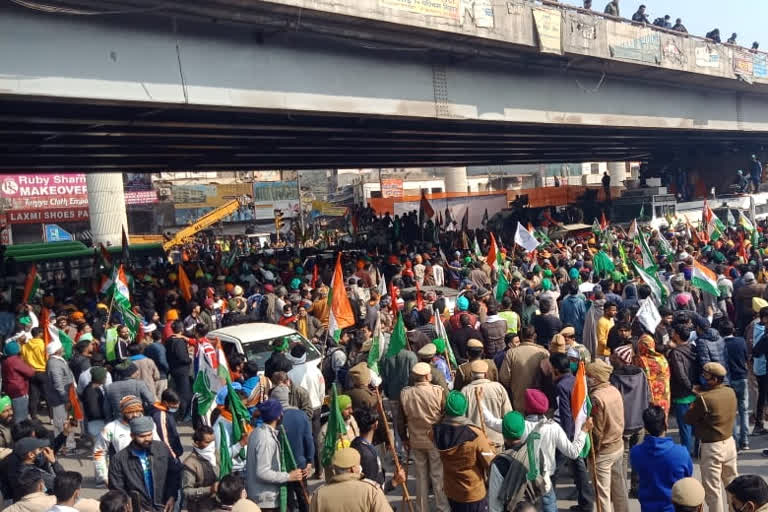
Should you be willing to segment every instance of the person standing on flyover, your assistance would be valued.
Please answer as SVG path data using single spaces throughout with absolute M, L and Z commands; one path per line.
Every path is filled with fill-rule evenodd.
M 762 174 L 763 170 L 762 163 L 760 162 L 755 154 L 751 155 L 750 180 L 753 187 L 752 192 L 758 192 L 760 185 L 762 181 Z
M 619 4 L 619 0 L 611 0 L 606 6 L 604 12 L 606 14 L 617 17 L 620 17 Z

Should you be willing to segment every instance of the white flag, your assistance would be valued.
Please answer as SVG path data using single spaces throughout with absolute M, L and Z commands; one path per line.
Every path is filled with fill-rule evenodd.
M 531 252 L 538 247 L 539 243 L 533 235 L 518 221 L 517 229 L 514 240 L 516 244 L 524 248 L 527 252 Z
M 661 320 L 659 312 L 656 306 L 650 298 L 647 298 L 642 301 L 637 314 L 637 319 L 650 333 L 654 333 Z
M 636 219 L 634 219 L 630 225 L 627 234 L 630 240 L 632 240 L 637 237 L 639 233 Z

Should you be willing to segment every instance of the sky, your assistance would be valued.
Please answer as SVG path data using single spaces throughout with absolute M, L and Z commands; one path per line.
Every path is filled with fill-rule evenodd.
M 669 13 L 673 24 L 679 16 L 690 33 L 701 36 L 718 27 L 724 42 L 735 31 L 738 35 L 737 42 L 742 46 L 751 47 L 753 41 L 759 41 L 761 50 L 768 51 L 768 35 L 765 30 L 765 21 L 768 17 L 768 0 L 620 0 L 619 4 L 622 17 L 629 19 L 641 4 L 646 5 L 646 11 L 651 22 Z M 602 11 L 609 0 L 593 0 L 593 9 Z M 581 5 L 578 0 L 561 0 L 562 3 Z

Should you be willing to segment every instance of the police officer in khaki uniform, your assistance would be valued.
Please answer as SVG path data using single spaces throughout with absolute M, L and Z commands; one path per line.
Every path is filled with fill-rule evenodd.
M 472 381 L 470 366 L 473 361 L 482 360 L 488 364 L 488 371 L 486 374 L 486 378 L 491 381 L 498 382 L 498 370 L 494 362 L 489 359 L 482 359 L 484 352 L 484 345 L 480 340 L 474 339 L 469 339 L 467 343 L 467 353 L 468 361 L 460 365 L 456 372 L 453 390 L 461 391 L 463 387 Z
M 470 367 L 472 382 L 465 386 L 461 391 L 468 401 L 468 407 L 465 415 L 471 423 L 477 426 L 484 425 L 483 411 L 490 413 L 496 418 L 502 418 L 513 409 L 505 388 L 500 383 L 490 381 L 487 377 L 489 365 L 485 360 L 476 360 L 471 362 Z M 489 441 L 497 453 L 503 450 L 504 442 L 502 434 L 491 429 L 485 429 Z
M 391 512 L 392 508 L 382 490 L 373 482 L 362 479 L 361 468 L 361 458 L 359 452 L 353 448 L 348 447 L 337 451 L 333 456 L 332 463 L 334 475 L 328 484 L 322 486 L 316 490 L 312 498 L 310 508 L 310 512 Z
M 417 352 L 417 356 L 420 362 L 423 362 L 429 365 L 431 369 L 432 381 L 434 384 L 438 385 L 448 392 L 448 385 L 444 374 L 437 367 L 433 362 L 433 359 L 437 352 L 436 344 L 428 343 Z
M 737 451 L 735 442 L 732 436 L 734 423 L 737 412 L 737 399 L 733 389 L 723 384 L 727 373 L 725 368 L 719 363 L 711 362 L 704 365 L 702 375 L 707 390 L 701 392 L 692 404 L 685 416 L 686 423 L 693 425 L 695 435 L 701 442 L 700 464 L 701 468 L 701 481 L 705 490 L 708 512 L 723 512 L 722 485 L 727 486 L 737 475 Z
M 672 504 L 676 512 L 701 512 L 705 498 L 705 490 L 699 481 L 694 478 L 688 477 L 677 481 L 673 486 L 671 490 L 671 496 Z
M 443 468 L 439 453 L 429 435 L 433 426 L 441 421 L 444 413 L 447 393 L 442 387 L 431 383 L 432 377 L 431 365 L 421 361 L 412 368 L 412 380 L 415 384 L 403 389 L 400 396 L 400 420 L 398 430 L 414 461 L 415 477 L 417 484 L 417 511 L 430 512 L 428 496 L 431 481 L 438 512 L 448 512 L 450 508 L 444 491 Z

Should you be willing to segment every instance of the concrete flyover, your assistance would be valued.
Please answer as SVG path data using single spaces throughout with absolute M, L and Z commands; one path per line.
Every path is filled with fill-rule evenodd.
M 544 6 L 521 0 L 494 2 L 483 0 L 230 0 L 142 1 L 49 0 L 41 2 L 14 0 L 0 8 L 0 141 L 6 150 L 0 170 L 81 168 L 85 169 L 292 168 L 362 166 L 482 165 L 494 163 L 639 159 L 658 152 L 669 154 L 697 151 L 757 151 L 768 142 L 768 72 L 764 55 L 559 6 Z

